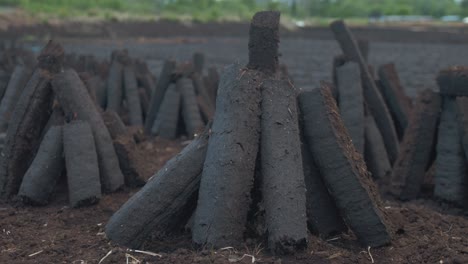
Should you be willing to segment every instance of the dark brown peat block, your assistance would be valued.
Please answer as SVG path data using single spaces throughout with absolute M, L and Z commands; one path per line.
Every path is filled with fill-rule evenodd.
M 330 27 L 343 52 L 344 55 L 351 60 L 358 63 L 360 67 L 363 84 L 363 89 L 364 97 L 371 113 L 374 117 L 377 125 L 382 135 L 391 164 L 393 164 L 398 155 L 399 149 L 399 142 L 391 115 L 380 92 L 377 87 L 373 77 L 370 72 L 369 68 L 362 55 L 356 40 L 351 32 L 342 20 L 332 22 Z
M 366 246 L 375 247 L 386 245 L 390 242 L 390 236 L 387 230 L 386 221 L 377 189 L 368 172 L 363 158 L 355 149 L 344 125 L 330 91 L 329 87 L 323 87 L 302 93 L 299 98 L 304 124 L 304 134 L 315 162 L 321 173 L 325 183 L 334 199 L 345 221 L 356 235 L 361 243 Z
M 425 90 L 418 95 L 409 126 L 406 130 L 399 156 L 394 166 L 392 174 L 392 192 L 401 199 L 406 200 L 418 197 L 423 181 L 426 170 L 431 164 L 432 151 L 435 147 L 437 131 L 437 123 L 439 118 L 441 105 L 440 100 L 440 96 L 430 90 Z
M 208 144 L 208 131 L 205 131 L 180 153 L 169 161 L 166 164 L 158 173 L 151 177 L 145 186 L 122 206 L 111 218 L 106 226 L 105 232 L 110 239 L 118 244 L 133 248 L 138 248 L 151 233 L 156 233 L 163 234 L 180 225 L 184 225 L 193 212 L 196 205 L 198 191 L 200 184 L 200 180 Z
M 405 130 L 408 125 L 408 119 L 410 118 L 411 110 L 411 99 L 407 97 L 404 90 L 402 86 L 397 72 L 394 64 L 386 64 L 379 67 L 378 72 L 381 84 L 381 91 L 390 112 L 394 120 L 396 129 L 400 137 L 403 137 Z
M 66 116 L 73 117 L 78 120 L 87 121 L 91 127 L 96 145 L 96 149 L 98 157 L 101 181 L 104 190 L 108 192 L 113 192 L 123 186 L 124 182 L 124 177 L 119 167 L 119 163 L 110 134 L 105 125 L 100 112 L 90 96 L 76 72 L 72 69 L 67 69 L 55 75 L 52 81 L 52 86 L 59 102 L 64 110 Z
M 444 96 L 442 102 L 442 112 L 440 118 L 436 151 L 437 151 L 434 180 L 434 197 L 463 206 L 466 201 L 467 191 L 467 174 L 466 159 L 462 144 L 461 130 L 457 119 L 458 107 L 455 97 Z
M 271 79 L 263 81 L 262 90 L 261 145 L 261 152 L 262 190 L 268 236 L 269 249 L 281 254 L 292 253 L 297 249 L 301 249 L 307 247 L 306 204 L 305 187 L 301 153 L 301 147 L 297 109 L 297 90 L 288 81 Z
M 355 147 L 359 153 L 364 154 L 364 102 L 360 71 L 358 63 L 353 62 L 349 62 L 341 66 L 336 69 L 337 79 L 338 95 L 340 104 L 339 107 L 341 116 Z
M 441 95 L 454 96 L 468 96 L 468 67 L 462 66 L 454 66 L 443 70 L 439 72 L 437 77 L 437 81 Z

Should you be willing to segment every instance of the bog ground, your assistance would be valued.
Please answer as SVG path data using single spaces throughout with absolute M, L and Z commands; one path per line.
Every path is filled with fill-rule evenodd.
M 189 60 L 195 51 L 204 52 L 207 63 L 221 67 L 237 61 L 243 63 L 247 61 L 247 38 L 211 37 L 178 37 L 170 38 L 147 39 L 143 38 L 128 40 L 124 39 L 85 41 L 73 39 L 68 39 L 61 41 L 67 51 L 81 53 L 88 53 L 107 58 L 113 48 L 128 48 L 131 55 L 147 60 L 153 73 L 159 73 L 164 59 L 171 57 L 181 60 Z M 436 89 L 435 77 L 439 70 L 452 65 L 463 65 L 468 52 L 465 45 L 446 43 L 429 43 L 370 42 L 369 64 L 376 66 L 391 62 L 395 63 L 403 85 L 410 96 L 415 96 L 417 92 L 426 88 Z M 297 86 L 302 87 L 315 87 L 320 80 L 331 80 L 332 57 L 341 53 L 338 44 L 333 40 L 324 40 L 312 38 L 282 38 L 280 43 L 280 61 L 288 66 L 290 74 Z
M 247 241 L 244 248 L 225 248 L 220 250 L 204 249 L 195 249 L 192 245 L 189 234 L 182 233 L 147 242 L 142 249 L 160 254 L 162 256 L 152 256 L 142 253 L 129 251 L 112 243 L 105 237 L 104 226 L 113 213 L 139 189 L 126 188 L 122 191 L 104 196 L 98 205 L 77 209 L 69 208 L 66 193 L 58 193 L 52 203 L 44 207 L 29 207 L 0 203 L 0 263 L 97 263 L 110 252 L 102 263 L 140 263 L 187 263 L 265 263 L 468 263 L 468 221 L 466 213 L 449 205 L 423 199 L 405 203 L 385 200 L 384 207 L 397 231 L 390 246 L 376 249 L 360 247 L 352 235 L 344 234 L 325 241 L 309 235 L 309 247 L 295 256 L 275 257 L 267 253 L 266 246 Z M 247 61 L 247 38 L 206 35 L 194 37 L 177 37 L 97 39 L 62 38 L 58 39 L 67 53 L 92 54 L 100 58 L 109 58 L 112 50 L 127 48 L 131 56 L 143 59 L 148 63 L 153 74 L 158 75 L 166 58 L 174 58 L 179 61 L 190 60 L 194 52 L 204 52 L 207 66 L 223 67 L 234 62 L 239 62 L 244 66 Z M 444 43 L 434 34 L 434 43 L 427 41 L 398 42 L 399 34 L 394 34 L 391 42 L 370 41 L 369 63 L 376 67 L 386 63 L 394 62 L 407 94 L 414 98 L 418 92 L 428 88 L 437 90 L 436 77 L 440 70 L 449 66 L 466 64 L 468 49 L 466 44 L 452 43 L 449 38 Z M 304 36 L 281 37 L 280 48 L 280 62 L 288 65 L 289 73 L 298 88 L 318 87 L 320 80 L 331 81 L 333 56 L 342 53 L 336 41 L 323 39 L 320 34 Z M 166 140 L 160 138 L 139 143 L 137 150 L 138 163 L 144 173 L 143 178 L 148 179 L 187 144 L 184 139 Z M 24 46 L 38 52 L 45 43 L 27 42 Z

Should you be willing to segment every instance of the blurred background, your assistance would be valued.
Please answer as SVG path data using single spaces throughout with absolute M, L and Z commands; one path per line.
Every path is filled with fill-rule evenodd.
M 468 22 L 468 0 L 0 0 L 1 13 L 3 17 L 13 12 L 23 14 L 17 18 L 46 22 L 55 19 L 94 20 L 152 20 L 163 19 L 202 22 L 223 21 L 244 21 L 249 19 L 255 11 L 264 9 L 279 10 L 283 13 L 283 20 L 294 20 L 298 26 L 327 24 L 332 18 L 346 18 L 352 23 L 403 22 L 459 23 Z
M 411 97 L 424 88 L 437 89 L 433 78 L 440 69 L 451 65 L 464 64 L 468 51 L 465 46 L 468 42 L 468 0 L 0 0 L 0 44 L 6 47 L 18 47 L 37 53 L 49 39 L 59 40 L 68 53 L 80 55 L 85 54 L 108 60 L 115 49 L 127 49 L 131 56 L 145 60 L 148 64 L 150 71 L 157 75 L 166 59 L 173 58 L 179 61 L 189 61 L 194 52 L 201 52 L 205 54 L 207 65 L 216 67 L 221 70 L 225 65 L 238 61 L 242 63 L 246 62 L 249 21 L 255 12 L 261 10 L 281 10 L 281 61 L 288 67 L 290 74 L 298 86 L 314 86 L 321 80 L 330 80 L 333 56 L 340 54 L 340 50 L 327 25 L 335 19 L 344 19 L 358 39 L 369 40 L 370 46 L 369 62 L 375 66 L 394 61 L 399 70 L 402 81 Z

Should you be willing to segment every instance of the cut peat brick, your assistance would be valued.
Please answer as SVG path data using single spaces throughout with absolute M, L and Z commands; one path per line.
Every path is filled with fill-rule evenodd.
M 3 70 L 0 70 L 0 101 L 2 97 L 3 98 L 4 95 L 8 84 L 8 82 L 10 78 L 10 74 Z
M 166 60 L 160 74 L 159 79 L 155 88 L 155 89 L 151 95 L 149 106 L 145 122 L 145 131 L 150 134 L 154 122 L 158 114 L 159 109 L 165 96 L 167 90 L 171 82 L 172 75 L 176 67 L 176 62 L 172 60 Z
M 100 77 L 96 75 L 96 76 L 93 77 L 92 82 L 95 87 L 96 91 L 96 103 L 103 109 L 107 108 L 106 107 L 107 99 L 107 87 L 105 81 Z
M 49 119 L 53 98 L 53 93 L 50 84 L 50 74 L 48 71 L 38 68 L 33 75 L 27 84 L 17 103 L 12 115 L 11 121 L 8 127 L 6 142 L 5 146 L 1 153 L 0 168 L 0 191 L 5 199 L 17 194 L 19 188 L 24 175 L 29 167 L 40 144 L 41 135 Z
M 457 118 L 459 125 L 462 140 L 462 144 L 465 156 L 466 157 L 468 157 L 468 97 L 458 97 L 456 98 L 457 108 L 458 106 Z
M 302 143 L 302 153 L 304 174 L 306 189 L 306 194 L 307 202 L 306 207 L 307 211 L 308 227 L 311 232 L 325 239 L 331 236 L 347 231 L 347 227 L 341 217 L 336 206 L 323 181 L 308 148 L 307 143 Z
M 133 67 L 129 66 L 124 66 L 124 85 L 125 97 L 129 111 L 129 124 L 132 126 L 143 126 L 143 118 L 141 106 L 140 98 L 137 85 L 137 81 Z
M 146 92 L 144 88 L 139 88 L 138 91 L 139 98 L 141 105 L 141 109 L 143 117 L 143 119 L 146 118 L 147 113 L 149 106 L 149 100 Z
M 57 183 L 62 173 L 64 161 L 63 158 L 63 147 L 62 126 L 53 126 L 46 133 L 41 143 L 38 151 L 31 165 L 23 178 L 18 195 L 24 203 L 36 205 L 44 205 L 48 203 L 49 198 Z
M 339 105 L 339 92 L 338 87 L 337 72 L 337 68 L 342 66 L 347 62 L 349 62 L 345 55 L 338 55 L 333 57 L 332 68 L 332 74 L 333 86 L 331 86 L 331 90 L 333 98 L 334 98 L 337 103 L 338 107 Z
M 219 84 L 219 76 L 218 72 L 215 67 L 210 67 L 208 70 L 208 75 L 203 79 L 205 80 L 204 82 L 210 94 L 214 104 L 216 103 L 216 97 L 217 91 Z
M 204 99 L 200 96 L 197 96 L 197 102 L 200 109 L 200 112 L 204 121 L 207 122 L 211 121 L 213 119 L 214 115 L 214 110 L 209 107 L 208 106 Z
M 116 139 L 117 137 L 125 135 L 127 132 L 126 126 L 125 125 L 118 114 L 112 110 L 108 110 L 101 114 L 103 115 L 102 116 L 103 120 L 107 128 L 112 139 Z
M 379 181 L 388 182 L 388 178 L 392 171 L 392 167 L 389 160 L 382 137 L 373 117 L 368 115 L 365 119 L 365 158 L 366 164 L 374 179 Z
M 204 125 L 201 115 L 199 107 L 197 101 L 194 88 L 190 79 L 185 78 L 181 78 L 176 82 L 177 87 L 181 94 L 182 98 L 182 114 L 184 121 L 186 130 L 189 138 L 192 138 Z
M 122 102 L 123 94 L 123 66 L 119 61 L 114 60 L 111 64 L 107 81 L 107 102 L 106 109 L 108 109 L 119 113 Z
M 288 254 L 293 253 L 298 249 L 303 249 L 307 247 L 306 192 L 302 165 L 301 148 L 296 99 L 297 93 L 296 89 L 285 80 L 268 79 L 264 81 L 262 85 L 261 150 L 261 168 L 263 177 L 262 184 L 263 201 L 265 209 L 265 219 L 268 235 L 268 243 L 270 250 L 278 254 Z
M 210 112 L 214 112 L 215 107 L 215 103 L 212 98 L 210 94 L 207 90 L 202 80 L 201 75 L 199 75 L 195 73 L 191 76 L 193 84 L 194 89 L 198 96 L 201 96 L 206 105 L 209 109 Z
M 193 54 L 193 68 L 194 72 L 199 74 L 202 75 L 205 63 L 205 57 L 203 53 L 197 52 Z
M 440 71 L 437 78 L 437 81 L 441 95 L 456 96 L 468 96 L 468 67 L 462 66 L 454 66 L 447 69 Z
M 185 224 L 191 215 L 196 205 L 198 191 L 207 149 L 208 141 L 208 130 L 197 138 L 180 153 L 167 162 L 147 183 L 143 188 L 129 199 L 111 218 L 106 226 L 105 230 L 107 237 L 118 244 L 133 248 L 138 248 L 151 233 L 159 233 L 163 234 Z
M 250 195 L 254 180 L 255 167 L 260 135 L 261 93 L 260 87 L 262 76 L 257 72 L 244 69 L 237 65 L 227 66 L 221 77 L 217 100 L 216 118 L 214 119 L 201 181 L 198 204 L 195 215 L 192 236 L 194 243 L 202 245 L 206 244 L 216 247 L 235 246 L 242 242 L 246 225 L 248 212 L 251 199 Z
M 109 110 L 102 114 L 104 122 L 113 140 L 114 147 L 119 161 L 119 165 L 124 176 L 126 186 L 132 187 L 136 187 L 144 185 L 144 180 L 141 179 L 139 170 L 136 165 L 136 160 L 133 154 L 137 147 L 135 141 L 133 137 L 127 130 L 124 124 L 117 113 Z
M 362 154 L 364 153 L 364 102 L 359 65 L 353 62 L 349 62 L 337 68 L 337 83 L 339 92 L 340 112 L 344 123 L 358 152 Z
M 381 209 L 381 203 L 378 192 L 374 183 L 371 179 L 362 156 L 355 149 L 341 119 L 335 102 L 328 87 L 321 88 L 302 93 L 299 98 L 304 120 L 304 135 L 309 143 L 310 150 L 326 184 L 340 211 L 346 222 L 363 245 L 373 247 L 383 246 L 390 242 L 390 236 L 386 226 L 385 216 Z
M 336 55 L 338 56 L 334 56 L 332 64 L 332 74 L 333 86 L 331 86 L 331 90 L 333 98 L 336 100 L 338 106 L 339 104 L 339 92 L 338 87 L 337 72 L 337 68 L 343 66 L 348 60 L 345 55 Z
M 432 151 L 436 142 L 435 138 L 437 133 L 437 124 L 439 117 L 441 105 L 439 95 L 428 89 L 420 93 L 416 101 L 413 111 L 410 124 L 406 131 L 403 142 L 400 149 L 400 154 L 394 165 L 391 179 L 392 189 L 392 193 L 403 200 L 416 199 L 420 192 L 426 170 L 431 164 Z
M 153 79 L 153 78 L 149 72 L 147 72 L 142 76 L 140 76 L 139 81 L 140 83 L 141 81 L 141 85 L 145 91 L 145 95 L 149 98 L 151 98 L 152 93 L 155 91 L 156 84 L 155 83 Z M 147 99 L 149 104 L 149 100 L 151 99 Z
M 382 135 L 391 164 L 393 164 L 397 157 L 399 152 L 399 142 L 391 115 L 380 92 L 377 87 L 367 64 L 363 58 L 357 43 L 354 37 L 342 20 L 332 22 L 330 26 L 343 52 L 349 59 L 358 63 L 360 67 L 363 84 L 364 97 L 369 107 L 372 114 L 375 118 L 376 123 Z
M 96 92 L 96 88 L 93 82 L 92 81 L 93 76 L 90 73 L 86 72 L 82 72 L 78 74 L 80 78 L 85 85 L 85 87 L 93 101 L 93 102 L 97 103 Z
M 90 126 L 87 122 L 81 121 L 74 121 L 64 126 L 63 131 L 63 141 L 67 174 L 67 178 L 69 195 L 69 200 L 71 207 L 77 207 L 90 205 L 98 202 L 101 196 L 101 189 L 98 160 L 92 131 Z
M 272 73 L 276 72 L 278 68 L 278 56 L 279 34 L 279 29 L 280 13 L 272 11 L 263 11 L 255 14 L 251 22 L 249 34 L 249 62 L 247 67 L 251 69 L 255 69 Z
M 105 125 L 101 115 L 97 107 L 93 102 L 75 71 L 71 69 L 67 69 L 54 76 L 52 82 L 52 86 L 59 102 L 64 110 L 66 116 L 79 120 L 88 121 L 92 129 L 98 155 L 101 180 L 105 191 L 112 192 L 120 188 L 124 183 L 124 178 L 120 169 L 117 156 L 115 152 L 110 134 Z
M 208 76 L 211 81 L 213 81 L 214 84 L 216 84 L 215 87 L 218 87 L 219 81 L 219 75 L 218 71 L 216 67 L 213 66 L 208 68 Z
M 127 135 L 118 136 L 114 141 L 114 147 L 119 160 L 119 165 L 122 172 L 124 176 L 125 181 L 125 185 L 129 187 L 136 187 L 143 186 L 146 182 L 141 178 L 141 174 L 137 165 L 137 159 L 134 155 L 135 151 L 137 151 L 137 146 L 135 140 L 131 134 L 125 134 Z
M 443 97 L 442 110 L 438 134 L 436 164 L 436 171 L 434 177 L 434 196 L 440 199 L 462 205 L 466 202 L 467 176 L 466 160 L 462 144 L 462 137 L 457 118 L 458 112 L 457 100 L 453 97 Z
M 366 39 L 357 39 L 357 43 L 360 51 L 364 60 L 367 61 L 368 61 L 369 52 L 370 48 L 369 41 Z
M 173 139 L 177 137 L 177 132 L 179 116 L 181 96 L 175 85 L 171 85 L 171 86 L 167 91 L 165 95 L 156 119 L 151 130 L 151 134 L 160 136 L 164 138 Z
M 386 64 L 379 67 L 378 73 L 380 80 L 381 84 L 381 91 L 383 96 L 395 122 L 395 127 L 397 131 L 400 138 L 402 138 L 406 129 L 408 125 L 408 120 L 410 116 L 411 112 L 411 99 L 407 97 L 403 88 L 401 84 L 394 64 Z
M 31 76 L 31 70 L 24 66 L 16 66 L 7 85 L 5 93 L 1 101 L 0 106 L 0 131 L 4 131 L 7 129 L 12 113 L 19 98 L 28 81 Z

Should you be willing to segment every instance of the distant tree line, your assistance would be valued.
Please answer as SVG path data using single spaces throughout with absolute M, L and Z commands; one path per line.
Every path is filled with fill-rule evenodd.
M 364 17 L 386 15 L 416 15 L 431 16 L 436 18 L 448 15 L 468 16 L 468 0 L 0 0 L 0 6 L 16 6 L 34 13 L 38 12 L 68 15 L 72 16 L 81 13 L 93 14 L 107 12 L 118 12 L 154 14 L 177 19 L 184 16 L 203 21 L 230 19 L 249 19 L 256 11 L 264 9 L 279 10 L 284 14 L 297 18 L 316 17 L 331 17 L 335 18 Z
M 459 1 L 453 0 L 285 0 L 281 1 L 275 0 L 158 0 L 162 5 L 163 10 L 181 11 L 211 10 L 219 15 L 224 14 L 235 13 L 240 16 L 245 17 L 257 10 L 266 8 L 280 10 L 294 17 L 341 17 L 345 18 L 354 17 L 364 17 L 386 15 L 412 15 L 431 16 L 437 18 L 447 15 L 453 15 L 468 16 L 468 0 L 463 0 Z
M 291 13 L 298 16 L 342 17 L 364 17 L 380 15 L 419 15 L 436 17 L 440 17 L 446 15 L 464 15 L 468 9 L 468 0 L 464 1 L 460 4 L 453 0 L 291 0 Z

